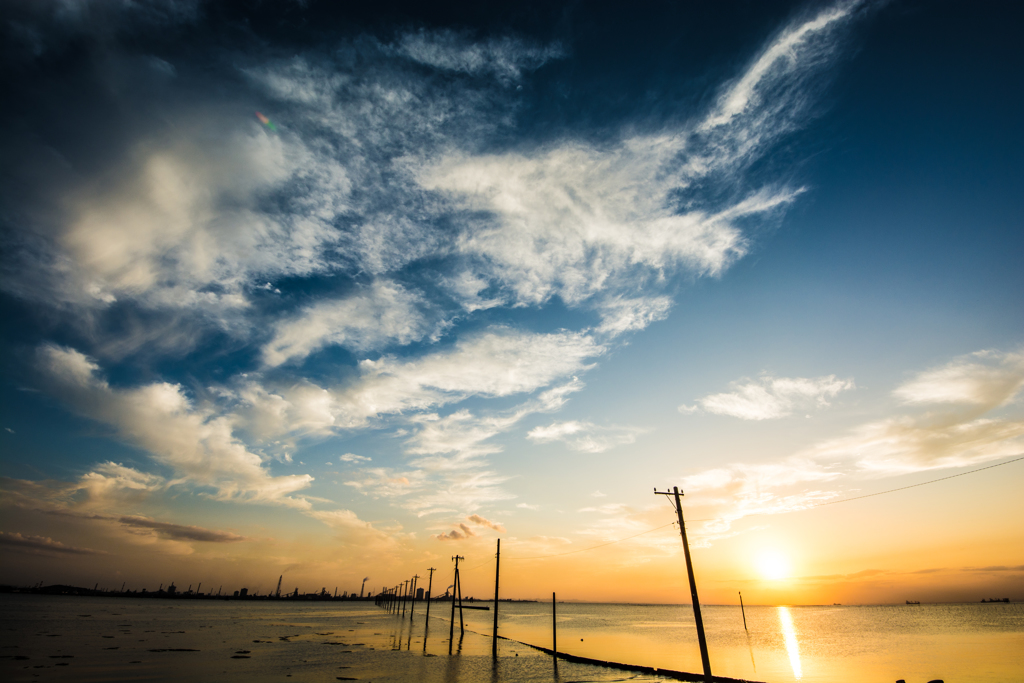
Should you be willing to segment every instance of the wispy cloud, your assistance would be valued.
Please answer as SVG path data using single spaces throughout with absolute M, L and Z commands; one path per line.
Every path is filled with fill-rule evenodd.
M 483 43 L 471 40 L 469 36 L 448 30 L 434 31 L 419 30 L 402 35 L 392 48 L 396 52 L 420 63 L 439 69 L 470 74 L 491 74 L 499 79 L 511 81 L 518 80 L 524 70 L 536 69 L 548 61 L 562 57 L 564 53 L 560 45 L 536 46 L 515 37 L 493 38 Z
M 467 519 L 477 525 L 484 526 L 496 531 L 503 533 L 506 531 L 505 527 L 501 524 L 484 518 L 476 514 L 468 516 Z
M 154 532 L 164 538 L 212 543 L 231 543 L 248 540 L 243 536 L 229 532 L 211 530 L 192 525 L 182 525 L 159 521 L 137 516 L 122 516 L 117 520 L 121 525 L 134 529 L 140 529 Z
M 777 419 L 791 415 L 797 409 L 828 407 L 829 401 L 841 392 L 853 389 L 855 385 L 852 379 L 842 380 L 833 375 L 814 378 L 782 378 L 765 375 L 757 380 L 733 382 L 732 391 L 705 396 L 699 399 L 694 406 L 681 405 L 678 410 L 684 414 L 702 411 L 749 420 Z
M 600 426 L 588 422 L 578 421 L 565 421 L 537 427 L 527 432 L 527 438 L 537 443 L 549 443 L 557 441 L 565 443 L 570 449 L 587 453 L 599 453 L 621 445 L 633 443 L 642 430 L 628 427 Z
M 6 546 L 9 551 L 17 551 L 47 554 L 95 555 L 104 553 L 93 549 L 70 546 L 49 537 L 26 535 L 15 532 L 6 532 L 0 531 L 0 545 Z
M 874 480 L 932 470 L 966 467 L 1024 454 L 1024 418 L 991 414 L 1012 404 L 1024 387 L 1020 354 L 983 351 L 957 358 L 944 365 L 918 373 L 893 392 L 906 406 L 940 408 L 922 413 L 898 414 L 860 424 L 842 435 L 820 441 L 788 457 L 770 463 L 735 463 L 683 477 L 685 493 L 716 517 L 703 526 L 710 539 L 729 531 L 733 522 L 746 516 L 776 514 L 799 510 L 848 495 L 852 486 L 858 486 L 866 479 Z M 778 398 L 769 380 L 741 386 L 737 392 L 708 398 L 727 397 L 718 403 L 739 415 L 762 415 L 773 410 Z M 796 395 L 820 401 L 820 388 L 841 390 L 839 381 L 829 377 L 796 385 L 805 387 Z
M 513 85 L 566 51 L 511 35 L 479 41 L 453 30 L 410 30 L 384 42 L 371 36 L 283 57 L 222 46 L 208 69 L 232 87 L 211 89 L 174 65 L 145 59 L 144 74 L 133 70 L 137 55 L 110 34 L 100 75 L 131 74 L 111 96 L 140 123 L 97 143 L 112 151 L 92 179 L 62 174 L 62 184 L 38 183 L 46 201 L 16 206 L 27 227 L 4 262 L 6 291 L 55 311 L 84 332 L 79 350 L 45 344 L 38 356 L 51 390 L 80 414 L 112 427 L 118 438 L 146 450 L 171 478 L 97 466 L 75 495 L 138 494 L 191 484 L 224 501 L 285 504 L 314 515 L 310 474 L 274 475 L 272 469 L 310 441 L 374 427 L 401 427 L 405 462 L 354 470 L 346 484 L 370 496 L 394 493 L 395 503 L 419 514 L 470 514 L 488 503 L 515 498 L 486 462 L 525 415 L 556 410 L 584 385 L 578 379 L 626 336 L 668 316 L 679 277 L 719 277 L 748 252 L 750 226 L 779 217 L 804 189 L 747 172 L 780 137 L 806 120 L 807 83 L 835 51 L 836 32 L 855 8 L 844 3 L 783 29 L 705 112 L 681 112 L 659 130 L 639 133 L 628 121 L 601 140 L 568 135 L 538 143 L 493 144 L 515 136 Z M 178 357 L 223 334 L 243 359 L 232 376 L 187 387 L 173 381 L 112 382 L 103 376 L 127 356 Z M 597 425 L 582 419 L 535 427 L 527 438 L 593 454 L 636 441 L 639 429 Z M 539 330 L 493 322 L 518 310 L 557 301 L 582 315 L 574 329 Z M 759 405 L 764 416 L 830 398 L 828 388 L 785 387 L 782 379 L 761 387 L 775 403 Z M 137 84 L 175 79 L 171 127 L 155 116 Z M 326 371 L 316 363 L 329 347 L 343 347 L 355 356 L 354 366 Z M 255 101 L 279 123 L 275 132 L 237 116 Z M 350 529 L 364 528 L 340 514 L 317 518 Z M 33 147 L 23 159 L 52 159 Z M 481 405 L 509 398 L 498 411 Z
M 476 535 L 472 528 L 463 523 L 459 523 L 458 528 L 453 529 L 446 533 L 436 534 L 431 537 L 440 541 L 448 541 L 463 540 L 475 537 Z
M 265 364 L 273 366 L 295 359 L 301 360 L 314 351 L 328 344 L 342 345 L 357 351 L 382 348 L 391 344 L 404 345 L 422 338 L 432 330 L 421 310 L 425 305 L 423 298 L 393 283 L 380 282 L 347 298 L 322 301 L 305 308 L 292 318 L 279 322 L 275 327 L 273 339 L 264 346 L 263 355 Z
M 961 404 L 973 405 L 990 409 L 1007 403 L 1015 398 L 1024 386 L 1024 352 L 1005 353 L 989 350 L 983 350 L 957 358 L 944 365 L 919 373 L 892 393 L 904 403 L 912 405 Z

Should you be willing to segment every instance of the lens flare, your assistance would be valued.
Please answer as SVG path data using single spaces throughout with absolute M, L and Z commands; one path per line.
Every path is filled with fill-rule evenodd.
M 276 131 L 276 127 L 274 123 L 267 117 L 257 110 L 255 113 L 259 121 L 268 128 L 273 131 Z

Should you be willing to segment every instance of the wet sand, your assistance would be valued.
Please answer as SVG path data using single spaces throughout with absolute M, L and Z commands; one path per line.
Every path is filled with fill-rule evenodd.
M 183 680 L 264 681 L 371 681 L 478 682 L 656 681 L 664 678 L 563 661 L 516 642 L 499 641 L 499 658 L 492 659 L 490 637 L 468 631 L 460 638 L 457 624 L 452 656 L 448 655 L 449 623 L 432 613 L 428 629 L 421 609 L 412 620 L 387 614 L 369 603 L 283 603 L 87 598 L 11 595 L 0 601 L 0 671 L 6 681 L 179 681 Z

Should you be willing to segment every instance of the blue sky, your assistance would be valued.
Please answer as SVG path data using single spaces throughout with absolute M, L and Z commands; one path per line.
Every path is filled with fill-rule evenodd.
M 4 543 L 17 551 L 11 582 L 71 552 L 82 576 L 154 572 L 142 548 L 214 574 L 245 558 L 313 580 L 327 572 L 365 576 L 364 564 L 386 556 L 399 571 L 447 554 L 447 542 L 480 549 L 500 533 L 528 554 L 556 553 L 653 529 L 664 515 L 649 488 L 681 483 L 703 523 L 693 531 L 711 566 L 730 566 L 729 544 L 762 542 L 787 514 L 818 504 L 1005 461 L 1023 453 L 1022 187 L 1019 68 L 1012 10 L 999 3 L 750 3 L 544 6 L 338 9 L 327 3 L 284 4 L 17 2 L 3 9 L 5 91 L 18 94 L 4 112 L 2 254 Z M 620 571 L 675 558 L 674 540 L 662 533 L 631 544 Z M 977 550 L 978 565 L 1019 566 L 990 548 Z M 858 550 L 842 560 L 852 573 L 875 558 Z M 312 546 L 344 549 L 347 561 L 323 559 Z M 1002 476 L 1020 482 L 1020 466 L 1010 464 Z M 910 569 L 895 553 L 884 561 Z

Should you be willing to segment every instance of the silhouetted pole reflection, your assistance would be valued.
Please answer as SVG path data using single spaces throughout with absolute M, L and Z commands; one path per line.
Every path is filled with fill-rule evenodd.
M 707 683 L 712 683 L 712 676 L 706 640 L 702 618 L 686 533 L 678 487 L 673 487 L 673 492 L 658 492 L 655 488 L 655 494 L 662 495 L 674 495 L 676 511 L 683 545 L 692 601 L 702 661 L 704 677 Z

